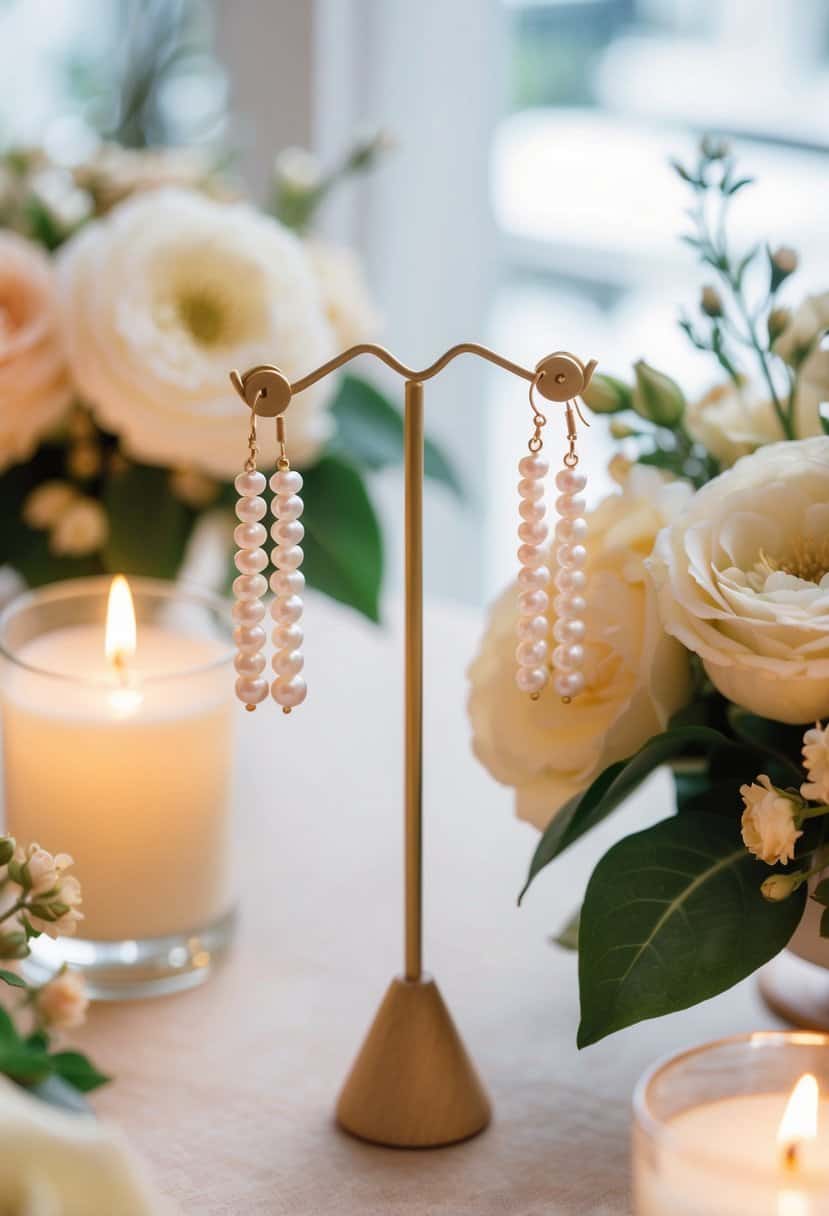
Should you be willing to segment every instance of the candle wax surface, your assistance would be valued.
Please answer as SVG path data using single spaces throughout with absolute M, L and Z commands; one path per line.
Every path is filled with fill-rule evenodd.
M 131 940 L 182 933 L 212 923 L 228 910 L 232 901 L 229 784 L 231 764 L 233 671 L 226 662 L 211 670 L 198 670 L 221 660 L 228 648 L 217 640 L 189 636 L 157 624 L 138 625 L 138 649 L 128 664 L 125 690 L 103 654 L 103 627 L 90 624 L 60 628 L 22 646 L 18 658 L 27 665 L 77 679 L 57 679 L 6 663 L 2 701 L 7 830 L 23 844 L 35 841 L 50 851 L 71 853 L 82 888 L 84 918 L 76 936 L 96 940 Z M 179 672 L 154 683 L 150 677 Z

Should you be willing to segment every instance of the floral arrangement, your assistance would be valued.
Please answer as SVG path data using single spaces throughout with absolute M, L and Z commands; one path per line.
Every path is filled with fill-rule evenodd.
M 55 1076 L 82 1093 L 91 1091 L 108 1081 L 79 1051 L 51 1050 L 51 1035 L 81 1026 L 89 1004 L 81 977 L 64 967 L 47 982 L 36 986 L 28 983 L 18 972 L 4 967 L 0 969 L 0 984 L 23 998 L 11 1011 L 0 1004 L 0 1072 L 21 1084 L 34 1085 Z M 35 843 L 21 849 L 12 837 L 0 836 L 0 961 L 14 963 L 30 955 L 30 941 L 44 933 L 54 937 L 73 934 L 82 918 L 80 882 L 68 872 L 74 862 L 68 854 L 53 855 Z
M 275 362 L 294 379 L 345 347 L 375 337 L 379 319 L 353 251 L 321 242 L 308 233 L 319 206 L 341 180 L 374 164 L 386 148 L 383 136 L 358 141 L 339 166 L 326 173 L 310 154 L 291 148 L 276 159 L 269 209 L 257 210 L 195 150 L 129 149 L 102 142 L 87 159 L 70 167 L 53 163 L 42 149 L 12 150 L 0 159 L 0 512 L 3 518 L 1 560 L 32 584 L 108 570 L 172 578 L 179 572 L 199 521 L 208 514 L 224 518 L 229 555 L 235 473 L 244 457 L 247 425 L 228 377 L 230 368 Z M 306 480 L 305 571 L 308 582 L 376 620 L 383 559 L 380 527 L 365 484 L 365 474 L 400 460 L 403 429 L 399 412 L 375 387 L 351 374 L 297 396 L 288 419 L 290 455 Z M 427 452 L 427 473 L 454 486 L 453 471 L 431 443 Z M 276 459 L 274 428 L 259 426 L 263 468 Z
M 728 223 L 735 197 L 749 185 L 726 146 L 706 137 L 694 166 L 674 166 L 693 194 L 692 231 L 684 238 L 716 280 L 702 289 L 698 316 L 679 321 L 694 346 L 715 360 L 721 379 L 701 400 L 689 401 L 673 378 L 640 360 L 631 380 L 596 374 L 584 398 L 595 413 L 606 415 L 619 448 L 610 465 L 619 488 L 588 515 L 585 692 L 565 706 L 549 688 L 535 704 L 513 685 L 517 588 L 510 587 L 495 605 L 479 652 L 470 669 L 469 707 L 476 754 L 498 780 L 515 788 L 518 814 L 542 830 L 525 885 L 615 810 L 658 765 L 672 764 L 678 813 L 619 842 L 601 859 L 590 880 L 580 914 L 561 936 L 579 950 L 582 1047 L 640 1020 L 680 1010 L 723 991 L 763 965 L 788 944 L 802 917 L 808 893 L 829 908 L 829 884 L 818 881 L 829 860 L 826 832 L 829 797 L 829 733 L 820 725 L 829 715 L 829 439 L 820 404 L 829 397 L 829 355 L 820 345 L 829 324 L 829 293 L 808 298 L 793 311 L 780 298 L 798 264 L 792 249 L 734 248 Z M 829 938 L 829 914 L 824 914 L 820 931 Z

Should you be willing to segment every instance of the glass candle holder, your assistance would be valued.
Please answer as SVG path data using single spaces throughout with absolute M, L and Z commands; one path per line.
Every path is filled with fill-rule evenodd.
M 825 1216 L 829 1211 L 829 1037 L 811 1032 L 761 1032 L 714 1042 L 673 1057 L 647 1073 L 638 1084 L 634 1098 L 633 1163 L 634 1213 L 639 1216 Z
M 51 852 L 71 853 L 83 893 L 83 917 L 76 937 L 36 938 L 26 965 L 34 978 L 65 962 L 84 972 L 91 994 L 100 1000 L 159 994 L 199 984 L 231 939 L 234 917 L 230 782 L 232 743 L 232 622 L 228 605 L 211 593 L 146 578 L 130 579 L 135 622 L 132 647 L 129 642 L 130 622 L 113 623 L 107 612 L 112 580 L 103 577 L 68 581 L 21 595 L 0 615 L 1 695 L 6 829 L 23 845 L 35 841 Z

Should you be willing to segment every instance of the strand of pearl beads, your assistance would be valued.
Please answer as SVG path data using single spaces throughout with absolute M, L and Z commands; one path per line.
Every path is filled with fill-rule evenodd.
M 555 531 L 557 568 L 555 579 L 557 593 L 554 603 L 556 619 L 553 632 L 556 645 L 553 652 L 554 688 L 564 702 L 568 703 L 585 688 L 585 679 L 583 671 L 586 601 L 583 594 L 587 580 L 583 567 L 587 559 L 587 550 L 583 542 L 587 534 L 586 503 L 581 494 L 586 485 L 586 477 L 565 460 L 565 466 L 556 476 L 556 486 L 560 493 L 555 505 L 559 516 Z
M 548 681 L 549 675 L 548 663 L 547 622 L 549 570 L 545 563 L 543 545 L 549 532 L 545 522 L 544 486 L 543 481 L 549 470 L 548 462 L 537 453 L 521 458 L 518 466 L 521 479 L 518 486 L 520 523 L 518 533 L 521 544 L 518 550 L 519 568 L 519 606 L 516 682 L 519 689 L 537 700 Z
M 301 673 L 304 665 L 302 650 L 303 634 L 300 624 L 303 613 L 302 592 L 306 581 L 300 569 L 304 556 L 300 543 L 304 536 L 304 528 L 300 520 L 304 504 L 299 494 L 303 483 L 302 475 L 289 468 L 278 468 L 271 478 L 270 485 L 274 492 L 273 509 L 275 521 L 270 532 L 276 545 L 272 555 L 275 570 L 271 576 L 270 584 L 275 597 L 271 603 L 271 615 L 274 622 L 272 666 L 276 677 L 271 686 L 272 696 L 287 715 L 307 697 L 307 685 Z
M 262 546 L 268 536 L 261 522 L 268 508 L 261 494 L 267 482 L 262 473 L 250 468 L 236 476 L 235 487 L 239 496 L 236 506 L 236 514 L 239 521 L 234 533 L 237 550 L 234 561 L 239 573 L 233 584 L 235 602 L 233 607 L 234 635 L 237 651 L 234 662 L 237 674 L 235 693 L 250 712 L 268 696 L 268 681 L 261 675 L 267 663 L 262 651 L 267 637 L 261 623 L 266 613 L 262 598 L 267 589 L 267 582 L 262 573 L 268 563 L 268 557 Z

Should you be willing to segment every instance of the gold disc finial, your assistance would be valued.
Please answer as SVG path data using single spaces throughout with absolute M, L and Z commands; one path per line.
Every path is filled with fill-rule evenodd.
M 271 418 L 283 413 L 290 403 L 292 394 L 290 382 L 279 369 L 271 365 L 259 365 L 241 375 L 235 371 L 230 373 L 231 382 L 248 407 L 255 410 L 258 417 Z
M 589 385 L 596 363 L 592 359 L 586 366 L 574 355 L 568 352 L 558 351 L 544 358 L 536 366 L 537 379 L 535 383 L 539 393 L 548 400 L 563 402 L 571 400 L 583 393 Z

